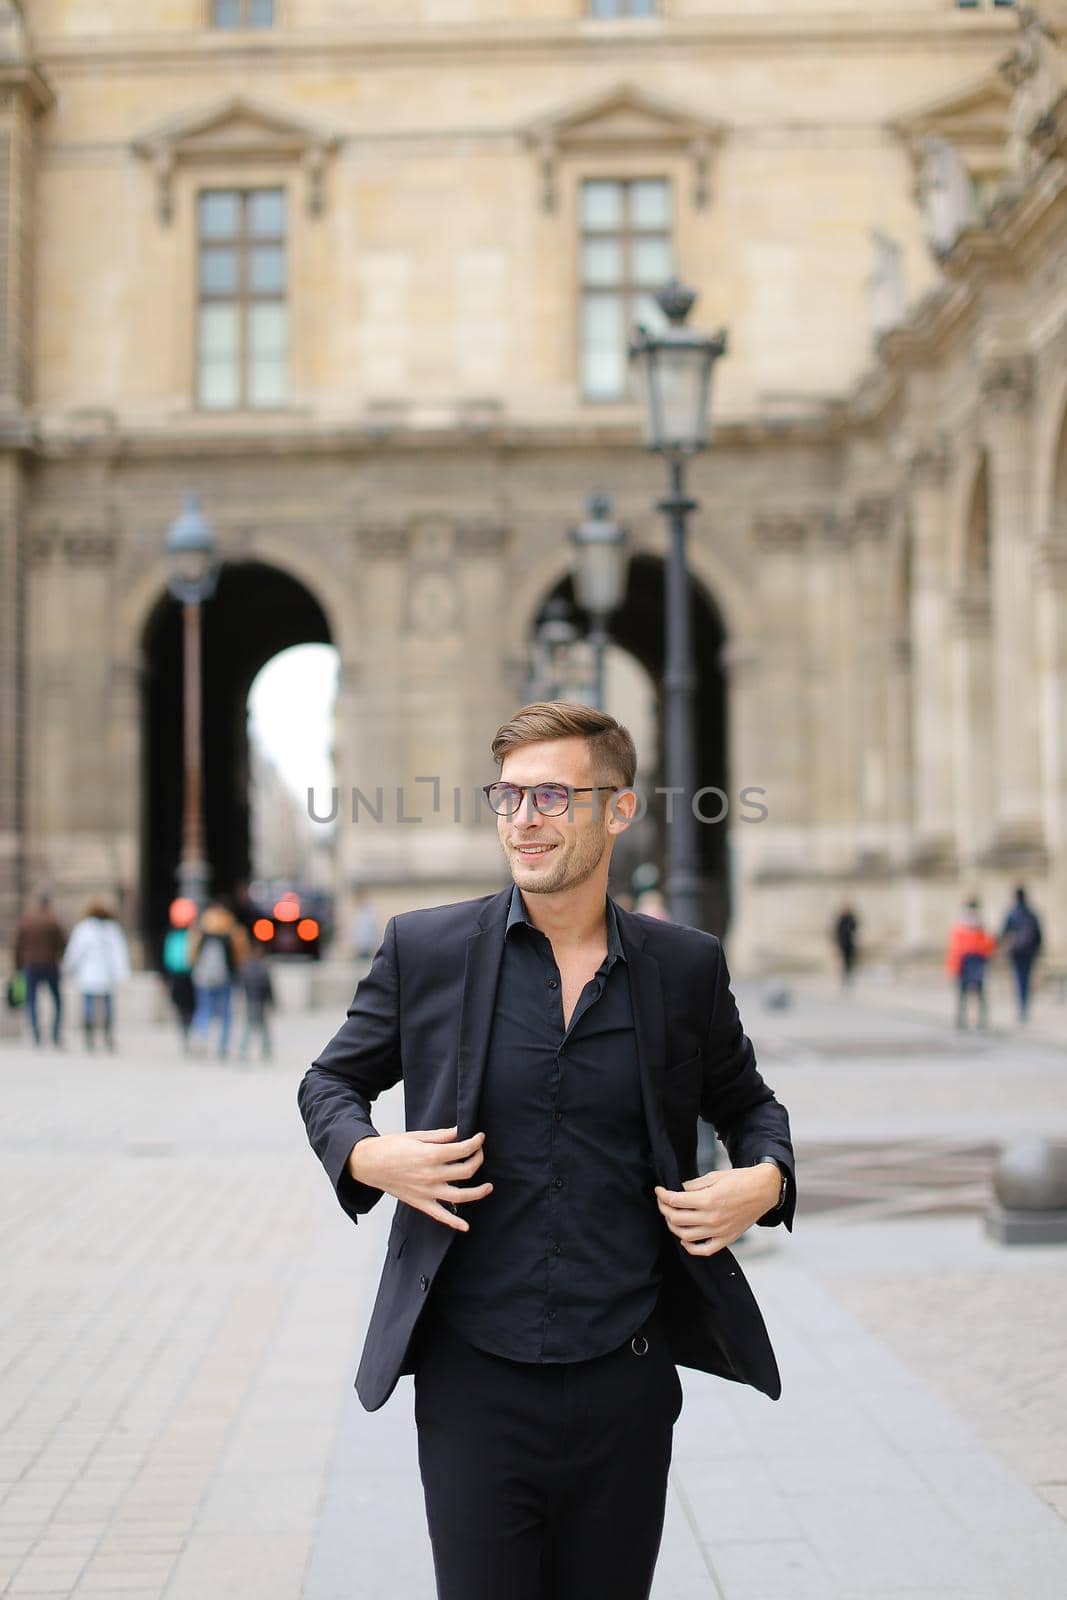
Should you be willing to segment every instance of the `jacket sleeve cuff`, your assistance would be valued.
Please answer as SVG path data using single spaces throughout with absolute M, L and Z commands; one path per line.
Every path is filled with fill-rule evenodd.
M 367 1137 L 378 1137 L 377 1131 L 364 1120 L 354 1116 L 340 1123 L 331 1131 L 327 1148 L 323 1157 L 323 1164 L 334 1187 L 340 1204 L 353 1221 L 358 1221 L 359 1216 L 368 1213 L 381 1198 L 384 1191 L 354 1180 L 348 1170 L 349 1157 L 355 1145 Z

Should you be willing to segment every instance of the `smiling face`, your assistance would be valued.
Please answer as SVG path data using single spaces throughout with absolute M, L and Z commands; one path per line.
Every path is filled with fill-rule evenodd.
M 614 792 L 609 784 L 599 795 L 576 793 L 569 809 L 559 816 L 545 816 L 533 809 L 528 796 L 512 815 L 497 816 L 497 832 L 514 880 L 524 893 L 547 894 L 573 889 L 601 870 L 605 880 L 614 835 L 626 825 L 621 816 L 614 819 L 610 802 Z M 588 741 L 580 736 L 527 744 L 506 753 L 501 766 L 501 781 L 525 787 L 543 783 L 556 783 L 583 790 L 596 782 L 591 766 Z

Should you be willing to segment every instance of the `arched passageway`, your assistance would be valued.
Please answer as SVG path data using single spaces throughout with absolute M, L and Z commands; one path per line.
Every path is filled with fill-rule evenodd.
M 230 896 L 251 877 L 251 847 L 247 702 L 251 683 L 265 663 L 284 649 L 303 643 L 332 643 L 326 616 L 316 598 L 296 579 L 276 568 L 257 562 L 225 564 L 215 596 L 204 606 L 202 619 L 204 824 L 207 856 L 212 868 L 212 893 Z M 141 905 L 146 953 L 155 957 L 174 886 L 180 852 L 183 795 L 182 772 L 182 652 L 181 607 L 172 597 L 164 594 L 153 609 L 144 631 Z

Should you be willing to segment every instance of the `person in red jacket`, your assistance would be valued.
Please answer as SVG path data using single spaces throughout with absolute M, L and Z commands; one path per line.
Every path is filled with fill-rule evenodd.
M 958 990 L 957 1027 L 967 1028 L 967 995 L 977 995 L 978 1026 L 984 1028 L 989 1024 L 984 983 L 986 965 L 996 949 L 996 939 L 983 928 L 979 904 L 976 900 L 969 900 L 964 906 L 959 918 L 950 928 L 946 958 L 946 972 L 956 980 Z

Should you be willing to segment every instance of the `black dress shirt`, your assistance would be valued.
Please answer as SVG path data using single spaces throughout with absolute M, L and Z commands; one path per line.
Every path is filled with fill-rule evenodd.
M 485 1134 L 485 1159 L 471 1185 L 493 1181 L 493 1193 L 460 1209 L 470 1229 L 453 1239 L 434 1288 L 435 1306 L 465 1340 L 489 1352 L 527 1363 L 571 1363 L 603 1354 L 626 1342 L 654 1309 L 661 1277 L 659 1258 L 663 1227 L 653 1192 L 655 1180 L 641 1094 L 628 974 L 612 903 L 607 901 L 607 955 L 579 997 L 568 1028 L 564 1026 L 561 979 L 548 938 L 531 925 L 518 887 L 512 893 L 477 1124 Z

